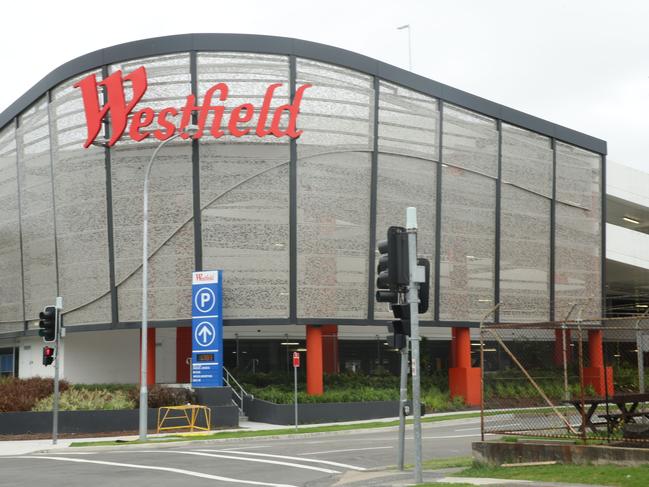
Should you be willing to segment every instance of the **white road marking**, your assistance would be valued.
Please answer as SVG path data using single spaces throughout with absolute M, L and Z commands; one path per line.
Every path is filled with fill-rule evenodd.
M 316 471 L 326 473 L 341 473 L 338 471 L 324 468 L 273 460 L 269 460 L 258 458 L 251 458 L 228 455 L 208 453 L 202 453 L 204 452 L 221 451 L 228 452 L 225 450 L 212 450 L 190 451 L 183 451 L 174 450 L 170 451 L 163 451 L 166 453 L 192 455 L 228 459 L 261 463 L 280 465 Z M 162 450 L 147 451 L 148 453 L 163 452 Z M 234 454 L 247 454 L 242 452 L 234 451 L 230 452 Z M 254 455 L 265 456 L 269 456 L 273 457 L 275 455 L 255 454 Z M 290 457 L 277 457 L 282 458 L 290 459 Z M 303 460 L 307 462 L 311 460 Z M 254 453 L 248 453 L 251 455 Z
M 366 471 L 366 468 L 360 467 L 342 463 L 330 461 L 313 459 L 308 459 L 300 457 L 268 454 L 254 452 L 234 451 L 230 451 L 234 453 L 241 455 L 245 455 L 258 456 L 272 458 L 277 458 L 289 460 L 318 463 L 339 467 L 360 471 Z M 209 450 L 205 449 L 199 451 L 212 452 L 226 452 L 229 450 Z
M 447 439 L 458 438 L 477 437 L 481 434 L 477 433 L 475 434 L 456 435 L 436 436 L 427 436 L 421 438 L 423 439 Z
M 349 449 L 333 450 L 314 452 L 304 453 L 301 455 L 315 455 L 319 454 L 338 453 L 342 452 L 361 451 L 367 450 L 390 449 L 394 448 L 391 446 L 384 446 L 382 447 L 375 447 L 361 448 Z
M 182 469 L 175 468 L 133 464 L 75 458 L 58 457 L 50 456 L 15 456 L 10 458 L 35 459 L 47 459 L 59 461 L 63 461 L 81 463 L 90 463 L 94 464 L 147 470 L 151 470 L 168 472 L 195 477 L 226 482 L 239 483 L 271 487 L 296 487 L 289 484 L 280 484 L 231 478 Z
M 466 428 L 456 429 L 454 431 L 460 432 L 465 431 L 470 431 L 479 430 L 482 428 L 478 427 L 474 427 L 470 428 Z

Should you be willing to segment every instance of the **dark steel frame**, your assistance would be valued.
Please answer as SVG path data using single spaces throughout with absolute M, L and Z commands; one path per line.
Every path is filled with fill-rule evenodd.
M 19 114 L 59 84 L 86 71 L 100 68 L 106 77 L 109 64 L 130 60 L 177 53 L 189 53 L 192 92 L 196 93 L 198 80 L 196 64 L 196 52 L 238 52 L 288 55 L 290 93 L 291 101 L 295 95 L 296 58 L 304 58 L 348 68 L 372 76 L 374 89 L 373 147 L 371 163 L 369 258 L 367 309 L 367 319 L 309 319 L 297 317 L 297 179 L 298 147 L 295 140 L 290 141 L 289 187 L 290 298 L 288 319 L 273 319 L 225 320 L 225 325 L 320 324 L 381 325 L 385 320 L 373 320 L 374 300 L 374 248 L 377 240 L 376 211 L 378 165 L 378 86 L 381 79 L 438 99 L 439 105 L 439 161 L 437 165 L 436 192 L 434 286 L 434 320 L 421 323 L 430 326 L 457 326 L 460 322 L 439 321 L 440 285 L 442 158 L 443 105 L 449 103 L 494 118 L 498 129 L 498 174 L 496 182 L 496 207 L 494 293 L 495 302 L 499 301 L 500 248 L 500 211 L 502 151 L 501 127 L 504 122 L 550 137 L 553 149 L 553 175 L 556 175 L 556 143 L 557 139 L 601 155 L 602 220 L 602 310 L 605 305 L 605 196 L 606 142 L 593 137 L 487 100 L 365 56 L 341 49 L 316 43 L 288 38 L 239 34 L 185 34 L 136 41 L 99 50 L 79 57 L 57 68 L 40 81 L 0 114 L 0 129 L 13 121 L 17 127 Z M 119 322 L 115 270 L 112 207 L 111 152 L 105 149 L 108 240 L 112 321 L 106 324 L 76 325 L 68 328 L 73 331 L 140 327 L 138 322 Z M 196 269 L 202 269 L 202 245 L 200 203 L 200 162 L 198 141 L 192 141 L 192 173 L 194 224 L 194 253 Z M 556 190 L 554 177 L 551 212 L 551 247 L 554 247 Z M 189 325 L 191 320 L 171 320 L 150 323 L 157 327 Z M 554 290 L 554 255 L 551 251 L 550 274 L 550 289 Z M 28 330 L 25 322 L 25 331 L 2 334 L 6 336 L 36 333 Z M 461 326 L 477 326 L 478 322 L 461 322 Z M 553 318 L 554 296 L 552 291 L 550 318 Z

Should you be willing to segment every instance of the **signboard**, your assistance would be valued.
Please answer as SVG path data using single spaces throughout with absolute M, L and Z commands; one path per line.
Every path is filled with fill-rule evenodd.
M 312 85 L 306 84 L 296 87 L 295 95 L 289 104 L 279 105 L 273 99 L 275 90 L 282 87 L 282 83 L 271 83 L 267 88 L 260 107 L 252 105 L 254 100 L 226 109 L 226 105 L 230 105 L 230 86 L 222 82 L 215 84 L 205 92 L 201 104 L 194 94 L 187 94 L 185 106 L 154 107 L 136 107 L 148 89 L 147 69 L 143 66 L 124 75 L 120 69 L 98 82 L 94 72 L 78 82 L 73 87 L 80 89 L 86 118 L 87 138 L 83 147 L 88 148 L 96 138 L 106 121 L 110 127 L 110 138 L 106 144 L 109 148 L 120 139 L 128 127 L 128 134 L 132 141 L 139 142 L 149 137 L 164 141 L 178 133 L 184 140 L 190 137 L 197 141 L 206 131 L 216 139 L 228 134 L 238 138 L 252 133 L 261 138 L 270 135 L 278 138 L 286 136 L 293 138 L 299 137 L 302 131 L 297 129 L 297 120 L 304 91 Z M 185 131 L 193 115 L 197 116 L 198 131 L 191 135 Z M 231 98 L 237 98 L 241 94 L 233 93 Z M 99 96 L 105 90 L 105 96 Z M 105 101 L 102 106 L 99 99 Z
M 222 270 L 210 271 L 194 272 L 192 278 L 192 362 L 191 379 L 192 387 L 223 387 L 223 331 L 222 308 Z
M 300 367 L 300 356 L 299 352 L 293 352 L 293 367 L 298 368 Z

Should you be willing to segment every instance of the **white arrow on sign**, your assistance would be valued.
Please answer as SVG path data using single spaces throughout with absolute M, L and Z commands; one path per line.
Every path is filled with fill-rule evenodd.
M 215 338 L 215 332 L 214 328 L 212 324 L 206 321 L 199 324 L 196 328 L 195 333 L 195 339 L 199 345 L 205 347 L 211 345 Z

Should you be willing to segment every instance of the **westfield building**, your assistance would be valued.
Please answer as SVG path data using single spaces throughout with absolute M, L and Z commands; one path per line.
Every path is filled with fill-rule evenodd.
M 499 302 L 502 307 L 487 320 L 505 322 L 549 321 L 565 316 L 573 303 L 587 303 L 588 316 L 603 315 L 605 142 L 353 52 L 295 39 L 249 35 L 197 34 L 141 40 L 88 53 L 57 68 L 0 114 L 0 350 L 11 350 L 15 374 L 26 377 L 51 373 L 40 365 L 39 311 L 63 296 L 64 350 L 63 377 L 75 382 L 138 382 L 142 279 L 142 204 L 145 167 L 156 149 L 149 190 L 148 285 L 150 382 L 188 382 L 191 347 L 191 272 L 222 269 L 226 367 L 249 371 L 289 370 L 291 351 L 305 349 L 310 388 L 317 392 L 323 372 L 391 370 L 398 366 L 398 355 L 384 345 L 391 314 L 385 304 L 375 303 L 376 245 L 391 225 L 404 225 L 406 206 L 418 208 L 418 254 L 430 260 L 430 309 L 420 317 L 426 343 L 422 351 L 435 369 L 452 367 L 450 341 L 478 323 Z

